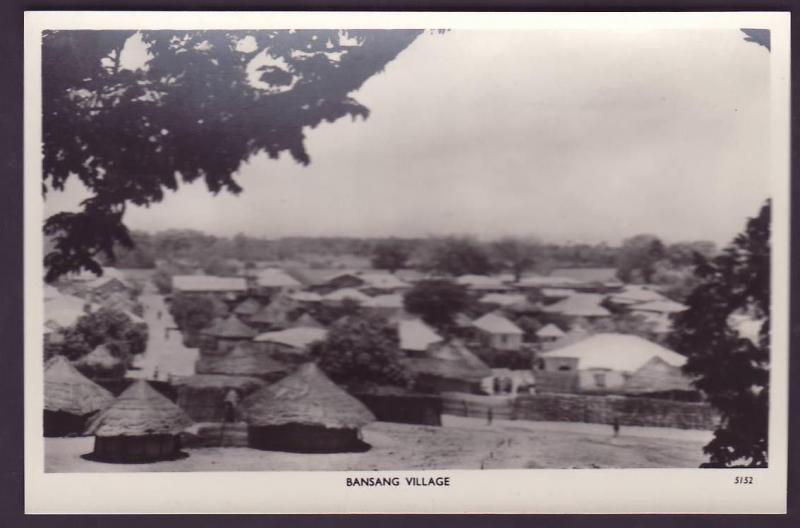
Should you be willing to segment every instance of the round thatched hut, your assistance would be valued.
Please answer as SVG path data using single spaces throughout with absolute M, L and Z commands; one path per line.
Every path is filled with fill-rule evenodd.
M 486 364 L 458 340 L 445 343 L 432 345 L 424 355 L 404 359 L 404 363 L 409 371 L 414 375 L 414 388 L 422 393 L 459 392 L 476 393 L 480 391 L 482 380 L 492 376 L 492 371 Z
M 236 392 L 240 398 L 245 397 L 263 386 L 265 382 L 261 379 L 249 376 L 213 374 L 197 374 L 190 377 L 181 379 L 176 382 L 177 396 L 177 403 L 195 422 L 223 422 L 226 418 L 226 408 L 225 403 L 227 394 L 232 390 Z
M 215 352 L 225 353 L 234 347 L 238 342 L 250 340 L 258 334 L 255 330 L 241 321 L 233 313 L 223 320 L 217 320 L 208 328 L 200 333 L 207 339 L 211 341 L 211 347 Z M 210 347 L 204 347 L 205 350 Z
M 83 375 L 63 356 L 52 357 L 45 365 L 44 380 L 44 436 L 64 436 L 74 434 L 82 434 L 86 426 L 87 420 L 97 413 L 111 405 L 114 399 L 112 394 Z
M 74 366 L 83 374 L 93 380 L 101 382 L 122 379 L 125 375 L 127 368 L 126 362 L 120 358 L 114 356 L 107 346 L 103 345 L 99 345 L 88 354 L 75 361 Z
M 313 363 L 305 363 L 295 372 L 277 383 L 264 387 L 251 395 L 242 403 L 248 424 L 248 436 L 251 447 L 270 450 L 327 453 L 333 452 L 364 451 L 370 447 L 360 439 L 360 427 L 376 419 L 366 406 L 334 383 Z
M 179 407 L 157 391 L 144 380 L 138 380 L 122 393 L 112 405 L 91 421 L 86 433 L 96 435 L 92 458 L 114 462 L 146 462 L 176 458 L 180 453 L 179 433 L 193 422 Z
M 249 322 L 254 327 L 262 331 L 273 330 L 278 330 L 286 328 L 290 325 L 290 314 L 296 306 L 288 297 L 280 295 L 273 298 L 271 302 L 263 307 L 256 313 L 250 317 Z

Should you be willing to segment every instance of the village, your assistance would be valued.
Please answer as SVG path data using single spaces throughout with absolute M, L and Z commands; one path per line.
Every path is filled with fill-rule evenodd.
M 719 417 L 681 368 L 687 358 L 669 348 L 667 339 L 675 317 L 688 307 L 666 296 L 658 285 L 622 282 L 615 268 L 560 268 L 541 273 L 466 274 L 454 276 L 416 269 L 332 269 L 280 267 L 270 262 L 249 263 L 227 259 L 232 273 L 219 277 L 181 261 L 180 273 L 156 280 L 154 270 L 104 267 L 101 274 L 73 274 L 45 286 L 45 395 L 44 426 L 47 471 L 156 471 L 314 469 L 474 469 L 556 467 L 696 467 L 703 462 L 702 446 L 709 440 Z M 744 336 L 757 340 L 758 323 L 743 315 L 731 324 Z M 442 300 L 457 291 L 457 312 Z

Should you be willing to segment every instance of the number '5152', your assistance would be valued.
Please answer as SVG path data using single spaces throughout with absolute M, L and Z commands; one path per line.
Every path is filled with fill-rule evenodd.
M 753 484 L 753 477 L 751 476 L 737 476 L 736 478 L 735 476 L 734 484 Z

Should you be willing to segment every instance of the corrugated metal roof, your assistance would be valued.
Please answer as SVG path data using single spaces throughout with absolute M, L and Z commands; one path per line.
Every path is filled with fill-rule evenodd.
M 658 357 L 671 366 L 681 367 L 686 361 L 685 357 L 662 346 L 637 336 L 611 333 L 605 333 L 595 335 L 561 348 L 539 354 L 543 358 L 573 358 L 578 359 L 578 369 L 582 370 L 591 369 L 606 369 L 627 372 L 635 372 L 653 358 Z
M 483 316 L 472 322 L 472 325 L 486 332 L 494 334 L 523 334 L 523 331 L 515 324 L 505 317 L 495 312 L 491 312 Z
M 298 288 L 302 286 L 300 282 L 284 271 L 276 268 L 269 268 L 267 269 L 259 270 L 256 276 L 257 284 L 262 287 L 277 288 Z
M 609 311 L 601 305 L 604 299 L 603 295 L 595 294 L 591 294 L 577 293 L 553 304 L 545 307 L 543 310 L 550 313 L 557 313 L 570 316 L 579 317 L 601 317 L 611 315 Z
M 415 351 L 426 351 L 431 344 L 442 342 L 443 340 L 432 328 L 419 319 L 414 319 L 410 320 L 403 320 L 398 323 L 398 333 L 401 349 Z
M 221 277 L 206 275 L 177 275 L 172 278 L 173 289 L 185 292 L 224 292 L 245 291 L 247 288 L 246 279 L 239 277 Z
M 271 342 L 286 345 L 294 348 L 303 350 L 315 341 L 320 341 L 326 339 L 328 331 L 322 328 L 302 327 L 293 327 L 280 331 L 263 333 L 255 337 L 254 341 L 259 342 Z

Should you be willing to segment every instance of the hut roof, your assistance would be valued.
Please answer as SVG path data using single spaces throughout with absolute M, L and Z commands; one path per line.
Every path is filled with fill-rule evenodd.
M 551 305 L 545 307 L 544 311 L 551 313 L 557 313 L 569 316 L 578 317 L 602 317 L 611 315 L 609 311 L 601 305 L 604 299 L 602 295 L 597 294 L 577 293 L 566 298 Z
M 403 295 L 399 294 L 386 294 L 373 297 L 364 302 L 364 307 L 375 308 L 400 309 L 404 307 Z
M 346 299 L 350 299 L 360 304 L 364 303 L 370 300 L 369 296 L 353 288 L 343 288 L 332 292 L 324 296 L 323 300 L 338 302 L 343 301 Z
M 274 384 L 261 388 L 243 401 L 243 407 L 249 424 L 255 426 L 270 426 L 292 424 L 319 426 L 330 428 L 357 428 L 375 420 L 374 415 L 358 400 L 350 395 L 334 383 L 312 362 L 300 366 L 297 371 Z
M 485 363 L 462 344 L 455 342 L 451 342 L 432 347 L 428 353 L 422 357 L 407 358 L 402 360 L 408 369 L 417 374 L 424 374 L 443 378 L 470 381 L 479 381 L 492 375 L 492 371 Z
M 578 293 L 574 289 L 562 288 L 542 288 L 541 291 L 542 296 L 555 299 L 566 298 Z
M 273 332 L 266 332 L 255 337 L 254 341 L 259 342 L 270 342 L 285 345 L 296 349 L 305 350 L 312 342 L 324 340 L 327 336 L 327 330 L 323 328 L 301 327 L 295 327 Z
M 305 291 L 294 292 L 288 295 L 290 299 L 300 302 L 320 302 L 324 299 L 321 295 L 315 292 Z
M 536 335 L 539 337 L 554 337 L 558 338 L 562 337 L 566 335 L 566 333 L 554 324 L 550 323 L 536 331 Z
M 235 389 L 245 391 L 250 391 L 264 386 L 264 381 L 255 377 L 232 375 L 197 374 L 192 376 L 176 380 L 175 385 L 199 389 L 205 388 L 228 389 Z
M 493 334 L 515 334 L 520 335 L 524 333 L 518 326 L 505 317 L 495 312 L 490 312 L 472 322 L 472 325 L 486 332 Z
M 44 288 L 44 297 L 45 301 L 54 299 L 60 296 L 61 292 L 58 289 L 51 285 L 45 283 Z
M 363 280 L 368 287 L 387 290 L 388 289 L 400 289 L 409 287 L 409 284 L 391 273 L 385 272 L 373 272 L 371 273 L 364 273 L 358 274 L 358 277 Z
M 501 277 L 468 274 L 457 277 L 456 283 L 463 285 L 471 289 L 480 290 L 484 290 L 488 289 L 493 290 L 503 290 L 508 288 Z
M 256 277 L 257 284 L 262 287 L 275 288 L 298 288 L 302 286 L 302 284 L 288 273 L 280 269 L 274 268 L 267 268 L 259 271 Z
M 668 299 L 664 299 L 637 304 L 631 307 L 631 311 L 651 312 L 665 314 L 675 313 L 684 311 L 689 308 L 685 305 Z
M 502 306 L 509 306 L 518 303 L 522 303 L 527 301 L 526 295 L 521 294 L 489 293 L 480 298 L 479 303 L 494 304 Z
M 680 367 L 686 362 L 686 358 L 679 354 L 638 336 L 611 333 L 597 334 L 572 344 L 540 354 L 542 358 L 558 357 L 563 358 L 578 358 L 578 369 L 606 369 L 627 372 L 635 372 L 654 357 L 659 357 L 670 365 Z
M 258 300 L 251 297 L 249 297 L 237 305 L 235 309 L 233 310 L 235 314 L 248 316 L 252 315 L 256 313 L 261 309 L 261 305 Z
M 291 325 L 292 328 L 326 328 L 312 316 L 308 313 L 304 313 L 304 314 L 297 318 Z
M 521 278 L 518 282 L 517 285 L 521 287 L 534 287 L 538 288 L 547 287 L 552 287 L 556 288 L 561 287 L 568 287 L 577 285 L 580 282 L 570 277 L 554 276 L 532 275 Z
M 427 350 L 430 345 L 441 342 L 443 339 L 429 326 L 419 319 L 414 319 L 410 320 L 403 320 L 398 323 L 398 333 L 401 350 L 422 351 Z
M 239 277 L 221 277 L 206 275 L 177 275 L 172 278 L 173 287 L 176 291 L 193 292 L 238 292 L 245 291 L 247 287 L 245 278 Z
M 250 322 L 278 326 L 284 326 L 289 324 L 289 313 L 293 308 L 292 302 L 286 297 L 280 296 L 274 298 L 271 302 L 262 308 L 250 318 Z
M 631 304 L 648 302 L 653 301 L 658 301 L 667 299 L 663 295 L 645 286 L 639 285 L 627 285 L 622 291 L 611 296 L 612 301 L 619 304 Z
M 87 433 L 99 436 L 136 436 L 160 434 L 176 434 L 192 424 L 192 420 L 175 404 L 157 391 L 144 380 L 137 380 L 121 394 L 113 404 L 90 423 Z
M 112 369 L 117 368 L 123 363 L 121 359 L 113 355 L 107 346 L 103 345 L 99 345 L 89 353 L 75 361 L 75 366 L 84 366 L 109 370 Z
M 627 380 L 624 386 L 624 392 L 632 394 L 638 394 L 656 392 L 685 391 L 695 391 L 691 379 L 683 373 L 679 367 L 671 365 L 658 356 L 654 356 L 631 375 Z
M 226 354 L 220 356 L 214 355 L 202 355 L 195 365 L 195 371 L 199 374 L 206 374 L 240 376 L 253 376 L 257 377 L 268 376 L 289 372 L 290 368 L 263 351 L 258 349 L 252 342 L 242 342 Z
M 45 393 L 44 398 L 44 409 L 50 411 L 60 411 L 77 415 L 84 415 L 107 408 L 114 400 L 112 394 L 83 375 L 63 356 L 58 355 L 50 359 L 45 365 L 44 380 Z
M 235 315 L 231 314 L 225 320 L 216 320 L 209 328 L 205 329 L 202 333 L 210 336 L 222 338 L 235 338 L 248 339 L 253 337 L 258 333 L 254 329 L 241 322 Z

